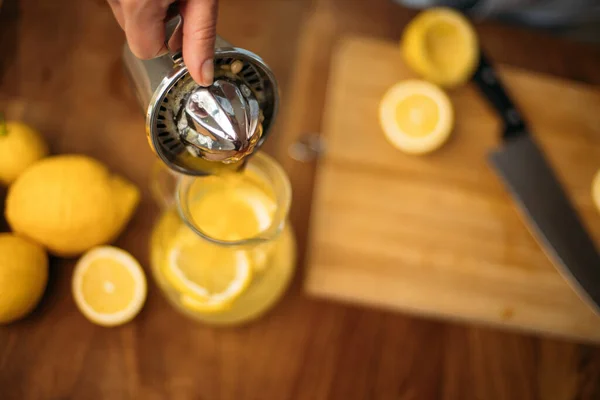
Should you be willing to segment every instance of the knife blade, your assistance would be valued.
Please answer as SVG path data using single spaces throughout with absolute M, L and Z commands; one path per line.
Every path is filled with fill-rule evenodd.
M 474 77 L 476 84 L 502 119 L 504 126 L 500 148 L 490 153 L 489 160 L 491 164 L 514 200 L 521 215 L 534 237 L 557 269 L 575 291 L 600 316 L 600 255 L 594 242 L 585 227 L 549 162 L 529 131 L 521 115 L 509 97 L 493 67 L 482 52 L 480 62 Z

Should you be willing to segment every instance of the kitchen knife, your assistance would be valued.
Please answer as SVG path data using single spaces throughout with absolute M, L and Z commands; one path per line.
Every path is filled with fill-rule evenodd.
M 481 91 L 498 113 L 504 122 L 503 143 L 499 149 L 491 152 L 489 160 L 515 201 L 531 232 L 560 273 L 580 296 L 585 301 L 593 308 L 596 313 L 600 314 L 600 256 L 594 242 L 587 232 L 574 207 L 570 202 L 551 166 L 541 150 L 535 142 L 519 112 L 508 96 L 499 78 L 491 64 L 482 51 L 479 65 L 474 76 L 474 80 Z

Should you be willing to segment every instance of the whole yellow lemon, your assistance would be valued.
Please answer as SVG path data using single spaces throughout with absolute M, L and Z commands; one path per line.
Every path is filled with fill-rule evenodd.
M 32 311 L 38 303 L 46 287 L 48 276 L 48 258 L 44 249 L 39 245 L 12 234 L 2 233 L 0 237 L 0 324 L 10 323 L 23 317 Z
M 139 202 L 140 196 L 139 190 L 131 183 L 120 177 L 111 175 L 106 167 L 98 161 L 82 155 L 64 155 L 50 157 L 40 161 L 26 170 L 9 188 L 6 203 L 6 219 L 13 230 L 45 246 L 54 254 L 68 257 L 78 255 L 96 246 L 108 243 L 115 239 L 130 219 Z
M 4 122 L 0 116 L 0 184 L 7 186 L 11 184 L 25 169 L 38 160 L 48 155 L 48 149 L 47 145 L 39 133 L 30 127 L 22 123 L 16 122 Z

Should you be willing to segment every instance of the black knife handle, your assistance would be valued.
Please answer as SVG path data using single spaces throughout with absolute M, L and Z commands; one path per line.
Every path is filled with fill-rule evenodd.
M 492 65 L 488 60 L 485 54 L 481 50 L 479 64 L 473 78 L 479 89 L 488 100 L 501 118 L 504 124 L 504 129 L 503 138 L 506 139 L 526 133 L 527 129 L 519 111 L 510 99 L 498 75 Z

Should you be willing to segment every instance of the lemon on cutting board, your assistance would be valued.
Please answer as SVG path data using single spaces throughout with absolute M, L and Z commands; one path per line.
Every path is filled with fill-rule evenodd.
M 406 27 L 402 35 L 401 48 L 405 63 L 423 78 L 431 82 L 444 87 L 454 87 L 465 83 L 471 78 L 477 66 L 479 59 L 479 46 L 476 32 L 468 19 L 459 12 L 450 8 L 439 7 L 426 10 L 418 14 Z
M 13 234 L 3 233 L 0 236 L 0 324 L 6 324 L 17 320 L 27 315 L 35 308 L 43 294 L 47 284 L 48 276 L 48 258 L 44 249 L 37 244 Z
M 379 113 L 379 121 L 387 140 L 395 147 L 402 151 L 412 154 L 423 154 L 431 152 L 442 146 L 449 137 L 453 127 L 454 116 L 452 104 L 446 94 L 437 86 L 428 82 L 419 80 L 407 80 L 398 83 L 389 88 L 380 102 Z
M 81 254 L 95 246 L 106 244 L 114 240 L 130 219 L 140 199 L 139 190 L 132 184 L 120 177 L 112 175 L 104 165 L 89 157 L 78 155 L 65 155 L 46 158 L 29 167 L 9 188 L 6 203 L 6 218 L 13 231 L 32 239 L 48 248 L 53 254 L 64 256 L 73 256 Z
M 147 282 L 143 270 L 136 259 L 126 251 L 112 246 L 101 246 L 92 249 L 79 259 L 74 271 L 72 281 L 72 291 L 76 305 L 85 317 L 96 324 L 109 327 L 121 325 L 130 321 L 141 311 L 147 295 Z
M 40 134 L 31 127 L 23 123 L 14 121 L 5 121 L 2 115 L 0 115 L 0 184 L 6 186 L 10 185 L 28 167 L 37 161 L 47 156 L 49 151 L 46 143 Z

